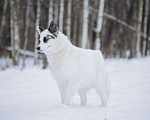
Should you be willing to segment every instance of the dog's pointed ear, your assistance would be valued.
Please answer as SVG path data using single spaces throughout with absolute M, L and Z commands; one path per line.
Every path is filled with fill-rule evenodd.
M 37 30 L 40 36 L 41 33 L 44 29 L 39 26 L 37 26 Z
M 56 36 L 57 37 L 58 32 L 58 28 L 56 24 L 55 25 L 54 21 L 51 21 L 51 22 L 48 29 L 49 31 L 50 32 Z

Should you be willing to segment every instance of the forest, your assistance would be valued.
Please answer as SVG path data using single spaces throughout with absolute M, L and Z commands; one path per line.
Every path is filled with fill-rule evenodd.
M 47 61 L 45 55 L 38 53 L 35 49 L 39 42 L 39 36 L 35 26 L 40 26 L 46 30 L 52 20 L 58 25 L 59 31 L 63 32 L 66 35 L 73 45 L 83 48 L 88 49 L 93 49 L 101 50 L 105 58 L 126 58 L 130 59 L 136 57 L 144 57 L 150 55 L 150 0 L 0 0 L 0 69 L 3 70 L 11 66 L 22 66 L 23 69 L 26 65 L 25 62 L 27 58 L 31 58 L 33 60 L 33 64 L 39 64 L 40 59 L 43 63 L 43 68 L 47 68 Z

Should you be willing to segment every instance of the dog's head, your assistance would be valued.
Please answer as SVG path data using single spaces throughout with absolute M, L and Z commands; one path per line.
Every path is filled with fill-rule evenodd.
M 55 51 L 56 48 L 58 43 L 57 38 L 57 37 L 59 33 L 57 25 L 52 21 L 49 26 L 49 28 L 44 30 L 39 26 L 37 26 L 37 30 L 40 36 L 40 44 L 35 48 L 39 51 L 37 52 L 45 53 L 51 51 Z

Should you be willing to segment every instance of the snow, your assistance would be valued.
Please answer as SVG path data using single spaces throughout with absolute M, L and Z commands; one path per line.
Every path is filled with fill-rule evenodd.
M 78 105 L 80 102 L 79 96 L 76 94 L 71 101 L 71 106 L 62 105 L 59 92 L 56 83 L 51 76 L 50 69 L 42 70 L 40 66 L 36 66 L 28 65 L 25 69 L 21 71 L 16 68 L 10 68 L 4 71 L 0 71 L 0 120 L 149 120 L 150 118 L 150 60 L 150 56 L 145 58 L 138 58 L 129 60 L 127 59 L 105 59 L 107 68 L 110 72 L 111 82 L 111 95 L 110 99 L 108 103 L 108 107 L 102 107 L 101 104 L 100 99 L 96 93 L 95 90 L 91 90 L 87 96 L 88 100 L 88 103 L 86 107 L 81 107 Z

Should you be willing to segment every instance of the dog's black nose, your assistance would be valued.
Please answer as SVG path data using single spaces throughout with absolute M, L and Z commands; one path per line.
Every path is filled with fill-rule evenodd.
M 40 50 L 40 47 L 36 47 L 37 50 Z

